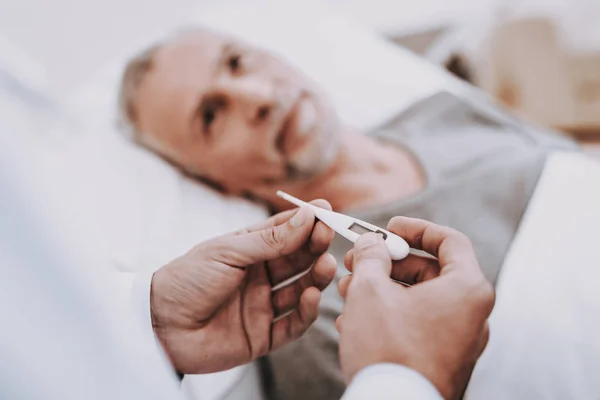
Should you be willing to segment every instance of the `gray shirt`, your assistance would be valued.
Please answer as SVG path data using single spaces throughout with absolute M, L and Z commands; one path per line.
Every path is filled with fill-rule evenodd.
M 447 93 L 440 93 L 416 104 L 372 134 L 377 139 L 407 149 L 421 165 L 427 179 L 426 188 L 418 194 L 387 205 L 357 210 L 348 214 L 384 228 L 391 218 L 398 215 L 421 218 L 454 228 L 466 234 L 472 241 L 481 266 L 489 280 L 495 283 L 500 273 L 503 260 L 512 241 L 544 165 L 547 154 L 553 150 L 576 150 L 576 146 L 570 141 L 556 134 L 524 124 L 486 102 L 461 99 Z M 319 318 L 313 327 L 299 340 L 274 353 L 262 362 L 265 373 L 265 386 L 269 400 L 328 400 L 340 398 L 345 388 L 338 360 L 337 345 L 338 335 L 335 329 L 335 319 L 341 312 L 343 305 L 335 282 L 324 293 Z M 343 265 L 343 256 L 352 244 L 337 235 L 330 249 L 339 263 L 336 281 L 347 273 Z

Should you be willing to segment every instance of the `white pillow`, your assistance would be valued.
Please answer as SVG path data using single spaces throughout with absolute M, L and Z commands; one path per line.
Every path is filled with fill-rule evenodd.
M 42 144 L 50 145 L 60 141 L 66 128 L 75 121 L 70 119 L 61 101 L 54 94 L 47 78 L 46 72 L 33 58 L 0 32 L 0 90 L 0 109 L 5 123 L 11 122 L 12 130 L 19 129 L 22 135 L 32 135 L 38 138 Z M 2 132 L 6 134 L 14 135 L 14 132 Z
M 548 156 L 545 167 L 505 260 L 497 287 L 497 301 L 490 320 L 490 341 L 473 374 L 466 397 L 473 400 L 535 399 L 554 400 L 582 400 L 599 398 L 600 386 L 596 373 L 600 368 L 600 310 L 597 285 L 600 278 L 600 254 L 597 249 L 600 232 L 600 187 L 595 183 L 600 181 L 600 162 L 579 153 L 559 153 Z
M 243 199 L 229 197 L 184 176 L 163 160 L 117 136 L 81 135 L 72 138 L 71 142 L 63 148 L 61 155 L 73 168 L 79 197 L 83 199 L 81 206 L 87 208 L 90 222 L 106 235 L 105 241 L 109 252 L 107 256 L 119 270 L 134 271 L 145 268 L 156 268 L 189 250 L 195 245 L 212 237 L 258 222 L 267 216 L 266 211 L 261 207 Z
M 23 82 L 31 91 L 41 94 L 49 91 L 49 87 L 45 71 L 32 59 L 30 55 L 24 52 L 7 37 L 0 33 L 0 69 L 10 73 L 13 78 Z

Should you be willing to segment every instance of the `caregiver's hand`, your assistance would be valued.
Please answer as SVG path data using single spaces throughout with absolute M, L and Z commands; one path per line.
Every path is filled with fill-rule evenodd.
M 494 305 L 494 292 L 481 271 L 470 242 L 466 236 L 454 230 L 421 220 L 397 217 L 390 222 L 387 229 L 406 239 L 411 247 L 421 249 L 437 257 L 439 262 L 413 256 L 392 264 L 381 236 L 374 234 L 363 235 L 345 259 L 345 264 L 354 273 L 340 280 L 339 291 L 347 303 L 337 323 L 340 333 L 340 358 L 343 371 L 348 381 L 364 367 L 379 363 L 396 363 L 412 368 L 428 379 L 446 400 L 458 398 L 463 394 L 476 362 L 486 346 L 489 335 L 487 320 Z M 390 277 L 397 280 L 408 280 L 415 285 L 409 288 L 393 282 Z
M 186 254 L 158 270 L 153 276 L 151 290 L 151 311 L 154 330 L 176 369 L 182 373 L 203 373 L 220 371 L 249 362 L 300 337 L 315 320 L 322 290 L 333 280 L 336 268 L 335 258 L 326 253 L 334 232 L 321 222 L 317 222 L 309 207 L 282 212 L 256 227 L 213 239 L 199 245 Z M 271 288 L 308 269 L 316 261 L 314 267 L 300 279 L 272 293 Z M 326 201 L 316 201 L 312 203 L 330 209 Z

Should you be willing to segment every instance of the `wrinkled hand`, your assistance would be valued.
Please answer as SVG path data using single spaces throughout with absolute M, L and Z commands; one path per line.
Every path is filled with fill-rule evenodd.
M 249 362 L 300 337 L 315 320 L 322 290 L 333 280 L 336 268 L 335 258 L 326 253 L 334 232 L 321 222 L 316 222 L 314 214 L 308 207 L 280 213 L 258 226 L 214 239 L 201 244 L 156 272 L 153 276 L 151 290 L 151 309 L 154 331 L 177 370 L 182 373 L 203 373 L 220 371 Z M 271 288 L 309 269 L 314 262 L 314 267 L 303 277 L 291 284 L 273 292 Z M 326 201 L 316 201 L 312 203 L 325 208 L 331 208 Z
M 458 398 L 463 394 L 476 362 L 486 346 L 489 335 L 487 321 L 494 304 L 493 288 L 485 279 L 476 259 L 474 251 L 466 236 L 454 230 L 421 220 L 397 217 L 390 222 L 387 229 L 406 239 L 411 247 L 423 250 L 437 257 L 438 260 L 412 256 L 392 264 L 382 238 L 375 234 L 362 235 L 345 258 L 346 267 L 354 273 L 343 278 L 337 287 L 347 303 L 336 324 L 340 333 L 340 358 L 343 371 L 347 379 L 351 380 L 357 372 L 370 365 L 387 362 L 404 365 L 417 371 L 427 378 L 447 400 Z M 390 278 L 415 285 L 408 288 L 393 282 Z

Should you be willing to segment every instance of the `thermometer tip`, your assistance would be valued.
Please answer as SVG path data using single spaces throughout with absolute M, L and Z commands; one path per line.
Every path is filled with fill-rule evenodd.
M 282 191 L 278 190 L 276 193 L 278 197 L 279 197 L 299 207 L 306 205 L 306 203 Z

